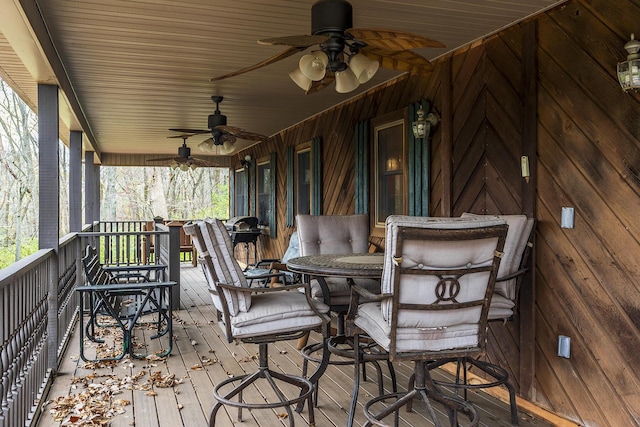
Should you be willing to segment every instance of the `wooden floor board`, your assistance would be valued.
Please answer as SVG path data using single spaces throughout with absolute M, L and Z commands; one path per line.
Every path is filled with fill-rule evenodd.
M 77 326 L 57 376 L 46 399 L 52 400 L 81 392 L 89 386 L 82 382 L 72 384 L 73 378 L 85 378 L 86 383 L 100 384 L 109 381 L 123 381 L 129 377 L 141 376 L 136 385 L 123 390 L 111 398 L 131 400 L 131 405 L 121 407 L 123 413 L 114 416 L 111 421 L 111 427 L 129 426 L 146 427 L 204 426 L 208 424 L 209 412 L 216 401 L 213 395 L 214 386 L 232 375 L 241 375 L 257 370 L 257 345 L 239 345 L 227 342 L 216 321 L 215 311 L 200 268 L 183 263 L 181 270 L 181 310 L 174 312 L 174 347 L 171 355 L 164 360 L 123 360 L 106 367 L 89 367 L 79 358 L 78 331 Z M 318 404 L 314 411 L 317 427 L 341 427 L 346 425 L 353 389 L 353 365 L 331 365 L 321 379 Z M 286 412 L 283 408 L 243 411 L 243 422 L 236 422 L 237 409 L 223 406 L 216 416 L 216 426 L 289 426 L 289 420 L 281 416 Z M 469 394 L 480 414 L 482 427 L 510 426 L 508 405 L 485 393 L 475 392 Z M 294 341 L 277 342 L 269 347 L 269 366 L 276 371 L 301 374 L 303 361 Z M 364 403 L 378 393 L 376 372 L 373 366 L 367 366 L 368 381 L 361 380 L 355 426 L 363 426 L 365 418 L 362 412 Z M 432 425 L 423 402 L 416 401 L 413 414 L 402 410 L 400 426 Z M 273 400 L 275 396 L 268 385 L 260 383 L 245 390 L 243 398 L 255 401 Z M 153 330 L 137 331 L 139 344 L 146 344 L 142 351 L 153 353 L 162 349 L 168 343 L 150 339 Z M 145 388 L 138 385 L 150 382 L 150 376 L 159 374 L 167 377 L 172 374 L 181 383 L 171 387 L 161 387 L 156 384 Z M 406 390 L 412 366 L 406 363 L 395 363 L 399 390 Z M 44 406 L 38 427 L 60 426 L 49 413 L 53 403 Z M 545 427 L 549 424 L 520 412 L 520 426 Z M 306 405 L 301 415 L 293 411 L 294 423 L 299 426 L 309 425 L 309 416 Z M 391 392 L 391 381 L 386 363 L 381 363 L 385 392 Z M 448 373 L 438 370 L 433 372 L 434 377 L 451 378 Z M 309 342 L 318 342 L 321 336 L 313 332 Z M 286 396 L 298 394 L 294 390 L 282 388 Z M 86 347 L 87 354 L 95 354 L 95 345 Z M 315 367 L 312 362 L 308 370 L 312 372 Z

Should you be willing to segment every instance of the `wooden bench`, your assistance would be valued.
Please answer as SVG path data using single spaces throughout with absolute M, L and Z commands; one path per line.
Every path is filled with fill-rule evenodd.
M 141 316 L 149 314 L 156 316 L 155 321 L 157 332 L 152 339 L 168 335 L 168 347 L 159 357 L 171 353 L 173 341 L 171 300 L 174 281 L 165 281 L 166 266 L 158 264 L 119 266 L 104 267 L 100 262 L 99 255 L 95 247 L 87 245 L 82 262 L 88 285 L 76 287 L 76 291 L 80 293 L 80 355 L 84 361 L 111 360 L 120 360 L 127 354 L 137 358 L 147 357 L 135 354 L 132 339 L 132 331 Z M 105 342 L 96 336 L 96 328 L 105 327 L 99 323 L 99 315 L 111 317 L 116 321 L 116 327 L 120 328 L 123 335 L 122 350 L 119 356 L 90 359 L 86 358 L 84 350 L 84 334 L 92 341 L 99 343 Z M 89 318 L 84 326 L 83 316 L 85 309 L 89 310 Z M 133 303 L 125 307 L 122 303 L 124 298 Z

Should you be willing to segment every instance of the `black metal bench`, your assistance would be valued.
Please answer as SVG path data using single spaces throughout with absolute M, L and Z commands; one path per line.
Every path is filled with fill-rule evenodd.
M 161 357 L 171 353 L 173 343 L 171 299 L 174 281 L 165 281 L 166 265 L 137 265 L 104 267 L 100 262 L 97 250 L 88 244 L 82 261 L 88 284 L 75 288 L 80 295 L 80 355 L 83 360 L 90 361 L 120 360 L 128 354 L 139 359 L 147 356 L 135 353 L 132 341 L 132 332 L 142 315 L 152 315 L 157 332 L 151 338 L 153 339 L 168 335 L 168 347 L 156 356 Z M 122 349 L 120 355 L 91 359 L 86 358 L 84 350 L 85 336 L 92 341 L 98 343 L 105 342 L 96 335 L 96 328 L 108 326 L 99 323 L 99 316 L 105 316 L 113 319 L 116 327 L 122 331 L 123 338 Z M 85 309 L 89 311 L 89 318 L 84 325 L 84 315 Z

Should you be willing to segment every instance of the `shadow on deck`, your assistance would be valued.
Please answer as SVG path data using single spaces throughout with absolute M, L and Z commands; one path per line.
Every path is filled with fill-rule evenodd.
M 73 425 L 100 425 L 101 420 L 110 419 L 110 426 L 207 426 L 210 408 L 215 402 L 212 392 L 214 385 L 231 376 L 253 371 L 257 363 L 257 346 L 228 344 L 220 332 L 201 270 L 183 262 L 181 270 L 181 310 L 174 312 L 174 350 L 166 360 L 124 360 L 108 364 L 86 364 L 80 360 L 77 327 L 57 376 L 48 395 L 38 426 Z M 320 382 L 319 404 L 315 412 L 317 427 L 346 425 L 352 390 L 353 367 L 349 366 L 330 366 Z M 510 426 L 508 404 L 484 392 L 474 392 L 469 395 L 478 410 L 482 426 Z M 301 373 L 302 359 L 295 347 L 296 341 L 278 343 L 270 347 L 271 366 L 287 372 Z M 290 425 L 282 409 L 243 411 L 243 426 Z M 355 425 L 362 425 L 365 421 L 361 405 L 377 393 L 375 374 L 371 368 L 368 381 L 362 380 Z M 413 413 L 401 412 L 400 426 L 434 425 L 429 421 L 424 405 L 417 401 Z M 556 425 L 519 409 L 520 425 L 534 427 Z M 236 420 L 237 410 L 225 408 L 218 413 L 216 426 L 240 425 Z M 396 364 L 398 386 L 402 391 L 406 388 L 412 369 L 408 364 Z M 245 392 L 246 399 L 270 399 L 270 395 L 263 395 L 267 387 L 254 387 Z M 147 351 L 155 351 L 158 344 L 154 341 L 145 342 L 145 330 L 138 338 L 138 345 L 147 345 Z M 308 425 L 308 415 L 305 409 L 302 414 L 294 414 L 296 425 L 303 426 Z M 88 419 L 62 414 L 70 407 L 75 407 L 78 414 L 84 414 Z M 385 389 L 391 388 L 387 370 L 383 367 Z M 434 376 L 449 376 L 446 372 L 439 370 Z

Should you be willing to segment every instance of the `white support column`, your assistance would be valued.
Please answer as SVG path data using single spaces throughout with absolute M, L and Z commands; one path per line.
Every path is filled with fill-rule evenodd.
M 59 131 L 58 86 L 38 84 L 38 134 L 39 156 L 39 249 L 53 248 L 55 253 L 49 274 L 48 283 L 48 297 L 47 354 L 48 366 L 54 373 L 57 369 L 57 351 L 58 345 L 57 326 L 58 267 L 57 256 L 59 248 Z
M 77 232 L 81 231 L 83 223 L 82 222 L 82 139 L 83 133 L 80 131 L 70 131 L 70 159 L 69 182 L 69 226 L 71 232 Z

